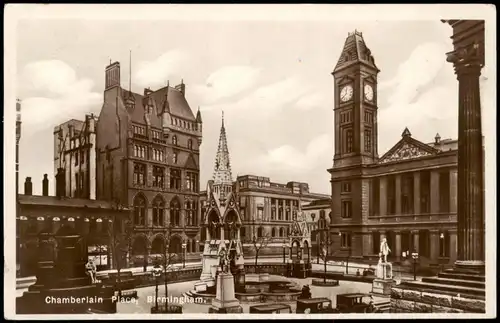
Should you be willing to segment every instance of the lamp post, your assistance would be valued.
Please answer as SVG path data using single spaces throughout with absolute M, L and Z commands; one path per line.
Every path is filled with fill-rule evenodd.
M 155 305 L 156 313 L 158 313 L 158 292 L 159 278 L 162 274 L 162 267 L 157 264 L 153 267 L 152 272 L 152 274 L 155 279 Z
M 284 241 L 282 245 L 283 255 L 283 264 L 285 264 L 285 258 L 286 244 Z
M 413 259 L 413 266 L 414 276 L 414 280 L 416 280 L 416 267 L 417 261 L 419 257 L 419 256 L 418 252 L 414 251 L 411 255 Z
M 197 250 L 194 251 L 197 253 L 199 252 L 199 242 L 201 241 L 197 240 L 196 241 L 196 246 Z
M 184 240 L 182 244 L 183 254 L 183 268 L 185 268 L 185 263 L 186 253 L 185 255 L 186 251 L 186 243 Z
M 440 243 L 441 249 L 440 247 L 441 256 L 445 256 L 446 255 L 445 250 L 444 237 L 444 233 L 441 233 L 440 236 Z M 440 264 L 441 271 L 443 271 L 443 263 L 440 261 L 439 260 Z

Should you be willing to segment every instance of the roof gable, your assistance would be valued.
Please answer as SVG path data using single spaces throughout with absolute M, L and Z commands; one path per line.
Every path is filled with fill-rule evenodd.
M 407 160 L 414 159 L 422 157 L 434 155 L 440 152 L 434 148 L 411 137 L 411 133 L 406 127 L 402 135 L 402 139 L 387 152 L 379 159 L 378 163 L 386 163 Z
M 194 170 L 198 170 L 198 166 L 194 157 L 192 153 L 190 153 L 184 165 L 185 168 Z

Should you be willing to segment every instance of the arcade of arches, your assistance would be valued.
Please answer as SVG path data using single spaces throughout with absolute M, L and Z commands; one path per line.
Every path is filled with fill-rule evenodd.
M 135 196 L 133 203 L 133 220 L 134 226 L 155 227 L 162 227 L 169 223 L 174 227 L 198 227 L 199 220 L 197 201 L 186 199 L 182 205 L 180 198 L 175 195 L 168 203 L 161 195 L 157 195 L 152 201 L 151 205 L 149 206 L 145 196 L 142 193 Z M 151 212 L 148 211 L 150 208 Z

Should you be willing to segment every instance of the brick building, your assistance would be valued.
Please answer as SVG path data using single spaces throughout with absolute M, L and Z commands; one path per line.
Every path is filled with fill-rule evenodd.
M 104 101 L 97 126 L 97 199 L 118 201 L 132 210 L 131 214 L 134 231 L 132 242 L 132 261 L 142 266 L 144 259 L 161 253 L 167 226 L 173 226 L 170 242 L 171 252 L 190 254 L 197 251 L 196 242 L 199 232 L 200 217 L 199 208 L 199 150 L 202 140 L 202 123 L 200 111 L 194 115 L 185 97 L 185 85 L 182 83 L 174 87 L 167 86 L 155 91 L 146 88 L 141 95 L 124 89 L 120 85 L 120 63 L 114 62 L 105 69 L 105 80 Z
M 96 128 L 97 118 L 93 115 L 85 115 L 85 121 L 71 119 L 59 125 L 54 128 L 54 174 L 58 173 L 59 169 L 64 169 L 65 175 L 65 189 L 64 196 L 77 198 L 96 199 Z
M 332 214 L 331 209 L 331 198 L 324 198 L 322 199 L 314 200 L 309 203 L 301 205 L 302 211 L 307 223 L 309 230 L 311 233 L 311 255 L 317 257 L 322 240 L 327 233 L 328 235 L 328 228 L 331 221 Z M 323 233 L 321 232 L 319 224 L 323 218 L 326 224 Z
M 335 129 L 335 149 L 333 166 L 330 170 L 332 187 L 332 219 L 330 231 L 334 244 L 331 250 L 333 256 L 351 256 L 358 259 L 377 258 L 381 239 L 386 237 L 392 252 L 389 257 L 394 262 L 402 260 L 403 253 L 419 251 L 421 264 L 451 264 L 456 259 L 457 247 L 457 141 L 449 139 L 443 140 L 437 134 L 432 143 L 425 143 L 413 138 L 409 129 L 404 129 L 401 139 L 388 151 L 379 157 L 377 143 L 378 139 L 377 112 L 377 75 L 379 71 L 361 33 L 356 31 L 348 35 L 339 60 L 333 72 L 335 91 L 334 125 Z

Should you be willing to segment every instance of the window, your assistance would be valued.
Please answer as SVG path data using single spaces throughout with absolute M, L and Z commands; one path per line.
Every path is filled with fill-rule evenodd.
M 276 228 L 272 228 L 271 232 L 271 236 L 274 237 L 276 237 Z
M 449 171 L 439 172 L 439 212 L 442 213 L 448 213 L 450 210 L 450 175 Z
M 271 204 L 271 219 L 272 221 L 276 220 L 276 207 L 274 203 L 272 201 Z
M 387 197 L 387 215 L 394 215 L 396 212 L 396 181 L 395 176 L 389 176 L 387 179 L 387 193 L 386 191 Z
M 79 155 L 78 151 L 76 152 L 75 153 L 75 166 L 77 166 L 79 162 Z
M 345 137 L 344 138 L 344 153 L 351 153 L 353 150 L 353 133 L 352 129 L 346 129 L 344 132 Z
M 380 250 L 379 251 L 381 239 L 380 232 L 376 231 L 375 231 L 373 232 L 372 233 L 372 254 L 378 254 Z M 398 256 L 397 254 L 396 256 Z
M 146 181 L 146 168 L 144 164 L 136 163 L 134 163 L 134 167 L 133 180 L 134 185 L 145 185 Z
M 342 234 L 341 232 L 341 247 L 344 248 L 350 248 L 351 246 L 351 235 L 352 234 L 343 232 Z
M 154 148 L 152 149 L 153 155 L 153 160 L 161 162 L 163 162 L 164 158 L 164 154 L 163 150 Z
M 80 163 L 83 165 L 85 162 L 85 151 L 81 151 L 80 159 Z
M 181 188 L 181 175 L 180 170 L 176 169 L 171 169 L 170 180 L 170 188 L 173 189 L 177 189 L 177 190 Z
M 140 195 L 138 195 L 134 200 L 134 224 L 136 225 L 140 225 L 144 226 L 145 225 L 146 217 L 146 201 L 144 197 Z
M 185 203 L 187 226 L 194 226 L 195 217 L 194 206 L 195 203 L 192 201 L 188 201 Z
M 146 147 L 141 145 L 134 145 L 134 157 L 143 158 L 147 157 L 146 156 Z
M 259 220 L 262 220 L 263 218 L 263 209 L 262 207 L 258 207 L 257 214 Z
M 164 200 L 160 197 L 158 195 L 153 202 L 153 226 L 163 226 L 164 220 L 165 208 L 165 204 Z
M 177 164 L 178 159 L 178 155 L 177 152 L 174 152 L 173 155 L 173 163 L 176 164 Z
M 341 210 L 341 214 L 342 218 L 351 218 L 352 216 L 352 201 L 348 200 L 344 200 L 343 202 L 342 200 Z
M 153 187 L 163 188 L 164 186 L 164 173 L 165 169 L 163 167 L 153 166 Z
M 281 205 L 279 205 L 278 212 L 278 220 L 281 220 L 279 221 L 283 220 L 283 211 L 284 213 L 283 206 Z
M 257 237 L 263 237 L 264 233 L 264 231 L 262 227 L 259 227 L 257 231 Z
M 364 116 L 364 122 L 369 125 L 372 125 L 373 123 L 373 117 L 371 112 L 369 112 L 365 111 Z
M 145 128 L 143 127 L 137 126 L 135 125 L 134 124 L 133 129 L 134 134 L 138 135 L 145 136 Z
M 349 182 L 343 182 L 341 185 L 341 192 L 344 193 L 351 192 L 351 183 Z
M 371 131 L 370 129 L 366 129 L 364 132 L 364 148 L 365 152 L 371 152 L 372 150 L 372 144 Z
M 186 189 L 191 192 L 197 192 L 198 190 L 198 178 L 197 174 L 189 172 L 187 172 L 186 175 Z
M 172 144 L 176 146 L 178 145 L 177 136 L 175 135 L 173 136 L 172 137 Z
M 180 204 L 176 196 L 170 203 L 170 220 L 173 226 L 180 226 Z
M 189 139 L 188 142 L 188 149 L 192 149 L 193 148 L 193 144 L 192 139 Z
M 75 196 L 78 196 L 79 194 L 79 182 L 80 184 L 79 177 L 79 173 L 76 173 L 75 176 L 75 181 L 77 189 L 76 188 Z
M 285 235 L 285 229 L 284 228 L 280 228 L 279 231 L 279 235 L 280 237 L 284 237 Z

